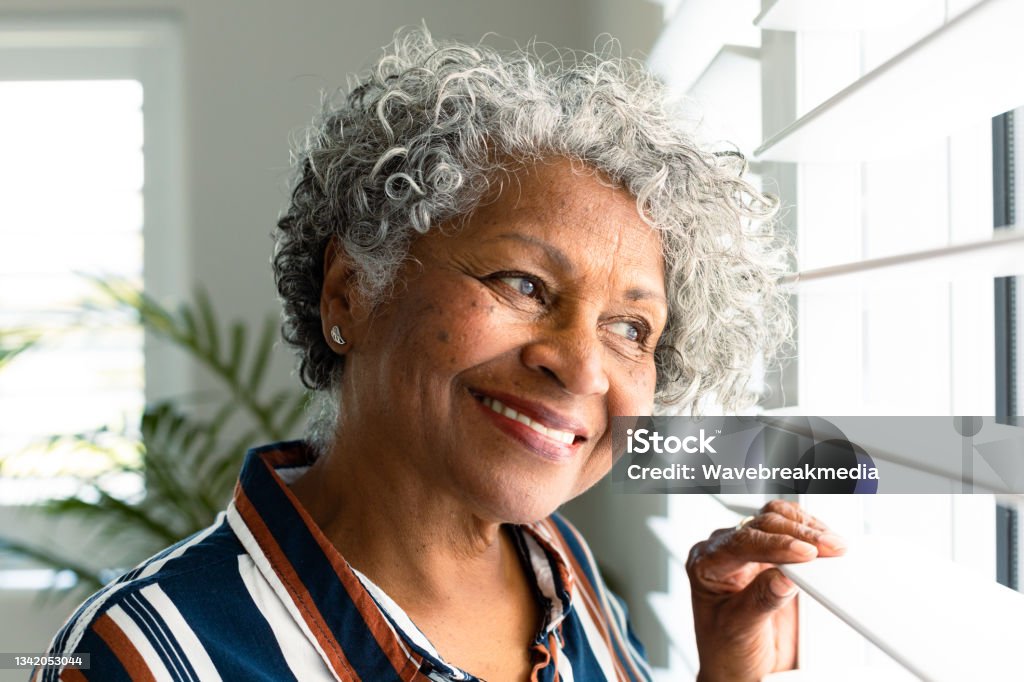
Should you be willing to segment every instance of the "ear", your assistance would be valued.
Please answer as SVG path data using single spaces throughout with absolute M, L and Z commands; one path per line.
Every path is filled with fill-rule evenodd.
M 346 352 L 352 342 L 357 341 L 360 325 L 356 322 L 365 316 L 361 314 L 363 306 L 361 297 L 358 292 L 356 272 L 350 260 L 336 238 L 332 238 L 325 249 L 324 260 L 324 276 L 320 300 L 320 314 L 324 338 L 334 351 L 340 354 Z M 333 326 L 338 326 L 346 344 L 340 344 L 332 340 L 331 331 Z

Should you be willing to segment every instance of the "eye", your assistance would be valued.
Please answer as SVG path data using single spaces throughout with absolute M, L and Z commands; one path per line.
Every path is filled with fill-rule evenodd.
M 643 324 L 635 321 L 625 320 L 620 320 L 608 325 L 608 329 L 630 341 L 639 343 L 644 341 L 646 337 L 646 329 Z
M 497 279 L 520 295 L 532 298 L 540 298 L 541 288 L 540 282 L 532 277 L 524 275 L 505 275 Z

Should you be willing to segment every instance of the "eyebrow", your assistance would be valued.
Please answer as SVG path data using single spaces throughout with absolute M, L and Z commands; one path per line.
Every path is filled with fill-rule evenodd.
M 625 299 L 631 301 L 645 301 L 649 300 L 667 305 L 667 301 L 665 297 L 649 290 L 641 288 L 631 288 L 625 292 Z
M 494 238 L 507 240 L 520 241 L 542 249 L 550 259 L 556 263 L 560 268 L 570 273 L 574 272 L 575 268 L 573 263 L 565 253 L 553 245 L 541 239 L 528 235 L 513 233 L 501 233 Z
M 574 264 L 565 253 L 553 245 L 541 239 L 528 235 L 513 233 L 502 233 L 495 236 L 494 239 L 510 240 L 523 242 L 543 250 L 549 258 L 553 261 L 562 269 L 572 274 L 575 270 Z M 627 290 L 624 294 L 626 301 L 652 301 L 668 305 L 665 297 L 648 289 L 635 287 Z

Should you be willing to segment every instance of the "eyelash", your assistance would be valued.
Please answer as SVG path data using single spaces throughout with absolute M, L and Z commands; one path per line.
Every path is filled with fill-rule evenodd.
M 488 279 L 500 282 L 516 294 L 536 301 L 542 304 L 546 304 L 548 300 L 546 285 L 542 279 L 530 274 L 519 272 L 500 272 L 490 275 Z M 627 323 L 633 326 L 637 331 L 637 339 L 630 339 L 622 335 L 618 335 L 640 347 L 646 347 L 650 334 L 650 327 L 644 320 L 626 318 L 613 320 L 612 324 Z M 529 294 L 523 292 L 504 281 L 510 279 L 521 279 L 531 284 L 535 289 Z

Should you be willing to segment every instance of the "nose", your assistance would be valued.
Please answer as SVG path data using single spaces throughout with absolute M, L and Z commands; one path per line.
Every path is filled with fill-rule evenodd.
M 580 315 L 573 319 L 537 332 L 537 336 L 523 347 L 521 358 L 525 366 L 549 376 L 566 392 L 576 395 L 602 395 L 608 392 L 609 380 L 605 365 L 605 350 L 598 335 L 596 322 Z

